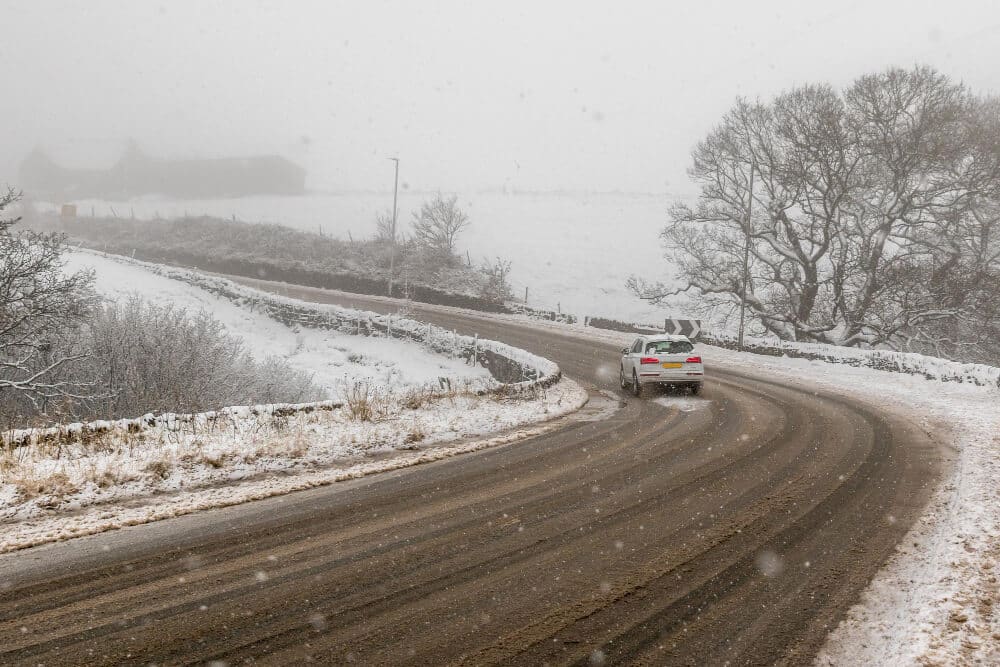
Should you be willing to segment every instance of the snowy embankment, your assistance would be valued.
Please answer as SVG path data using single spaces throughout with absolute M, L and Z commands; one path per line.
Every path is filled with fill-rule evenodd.
M 95 270 L 97 292 L 108 299 L 122 299 L 137 294 L 147 300 L 174 304 L 196 311 L 202 309 L 210 311 L 231 333 L 240 337 L 256 359 L 279 356 L 293 367 L 312 374 L 314 381 L 331 397 L 337 395 L 345 384 L 364 379 L 381 384 L 405 385 L 420 384 L 445 376 L 459 381 L 487 379 L 490 375 L 486 369 L 469 365 L 462 359 L 436 353 L 418 345 L 401 345 L 399 341 L 386 337 L 353 336 L 322 329 L 303 327 L 291 328 L 256 307 L 244 305 L 222 295 L 206 290 L 196 282 L 197 274 L 176 270 L 166 273 L 156 266 L 86 251 L 80 251 L 67 254 L 67 271 L 90 267 Z
M 956 362 L 920 354 L 878 349 L 870 350 L 827 345 L 784 341 L 772 338 L 755 338 L 747 337 L 743 344 L 747 351 L 756 355 L 760 355 L 821 361 L 831 364 L 845 365 L 919 376 L 929 380 L 948 382 L 969 383 L 985 387 L 1000 388 L 1000 367 Z M 733 350 L 739 349 L 737 339 L 732 336 L 714 336 L 709 339 L 712 345 Z
M 927 664 L 1000 664 L 1000 384 L 1000 369 L 910 354 L 849 350 L 832 346 L 783 343 L 790 356 L 745 353 L 704 344 L 696 346 L 704 359 L 710 384 L 712 364 L 778 379 L 811 392 L 818 387 L 870 402 L 872 406 L 906 416 L 938 438 L 951 462 L 925 511 L 856 605 L 829 637 L 817 659 L 817 665 L 877 664 L 896 665 Z M 491 316 L 618 346 L 628 345 L 636 335 L 501 316 Z M 612 357 L 603 371 L 609 379 L 617 376 L 616 360 Z
M 208 308 L 257 353 L 281 352 L 290 363 L 317 372 L 318 381 L 331 391 L 331 400 L 311 404 L 232 407 L 193 415 L 168 414 L 4 433 L 0 465 L 0 552 L 294 491 L 480 449 L 543 431 L 547 426 L 529 426 L 574 411 L 587 401 L 586 391 L 562 376 L 554 363 L 500 343 L 461 336 L 410 319 L 301 302 L 264 293 L 196 273 L 81 252 L 72 263 L 96 267 L 100 291 L 113 297 L 133 292 L 197 309 Z

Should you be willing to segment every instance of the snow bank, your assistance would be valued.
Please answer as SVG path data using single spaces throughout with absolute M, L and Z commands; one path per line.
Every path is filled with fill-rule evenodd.
M 119 256 L 87 251 L 77 251 L 82 254 L 102 258 L 116 264 L 139 268 L 161 277 L 184 283 L 232 303 L 240 309 L 259 312 L 298 331 L 305 329 L 328 329 L 371 339 L 381 337 L 418 343 L 432 352 L 454 358 L 461 358 L 468 364 L 488 370 L 494 382 L 480 386 L 475 393 L 513 395 L 550 387 L 561 379 L 561 370 L 554 362 L 500 342 L 462 335 L 408 318 L 300 301 L 249 288 L 222 278 L 206 276 L 196 272 L 137 261 Z M 342 402 L 324 401 L 308 403 L 227 407 L 220 410 L 194 414 L 148 414 L 137 418 L 62 425 L 53 427 L 10 430 L 0 433 L 0 443 L 8 447 L 84 442 L 97 436 L 137 434 L 158 426 L 174 430 L 185 426 L 209 428 L 222 419 L 232 421 L 254 417 L 285 417 L 299 412 L 310 413 L 317 409 L 330 410 L 341 407 Z M 451 392 L 457 384 L 447 377 L 438 378 L 438 391 L 434 395 Z M 466 379 L 467 388 L 473 384 Z
M 329 411 L 342 407 L 342 402 L 329 400 L 294 404 L 284 403 L 226 407 L 219 410 L 199 413 L 148 413 L 142 417 L 66 424 L 42 428 L 13 429 L 0 433 L 0 443 L 9 448 L 78 443 L 84 443 L 99 437 L 141 433 L 157 427 L 172 431 L 177 431 L 187 428 L 204 430 L 213 428 L 219 422 L 234 422 L 258 417 L 269 418 L 281 418 L 302 413 L 308 414 L 318 410 Z
M 310 303 L 250 288 L 220 277 L 209 276 L 193 271 L 132 260 L 119 256 L 87 251 L 81 251 L 116 262 L 142 268 L 154 274 L 191 285 L 233 303 L 242 308 L 265 313 L 271 318 L 295 329 L 327 329 L 357 336 L 392 338 L 419 343 L 434 352 L 455 358 L 461 358 L 471 365 L 477 365 L 487 369 L 495 380 L 504 385 L 504 391 L 516 391 L 529 388 L 538 383 L 548 386 L 560 380 L 559 367 L 551 361 L 496 341 L 463 335 L 398 315 L 384 315 L 332 305 Z
M 1000 368 L 986 365 L 962 363 L 925 355 L 884 350 L 869 350 L 822 344 L 792 342 L 766 338 L 745 338 L 744 345 L 747 352 L 761 355 L 818 360 L 832 364 L 839 364 L 920 376 L 930 380 L 939 380 L 945 382 L 971 383 L 980 386 L 1000 388 Z M 708 344 L 729 349 L 737 349 L 737 338 L 725 336 L 707 336 L 702 339 Z
M 243 340 L 247 350 L 258 360 L 276 356 L 289 366 L 310 374 L 327 397 L 339 396 L 344 387 L 360 380 L 391 386 L 438 384 L 441 377 L 457 381 L 489 379 L 488 369 L 468 364 L 465 359 L 435 352 L 423 345 L 386 337 L 363 337 L 331 330 L 289 326 L 272 318 L 262 310 L 249 308 L 189 283 L 159 275 L 136 263 L 126 262 L 88 252 L 67 253 L 68 269 L 94 268 L 96 275 L 96 288 L 99 293 L 111 299 L 129 298 L 137 294 L 146 300 L 161 304 L 168 303 L 187 308 L 191 311 L 208 310 L 231 333 Z
M 576 411 L 589 399 L 585 389 L 565 378 L 556 385 L 512 396 L 455 391 L 445 395 L 414 393 L 405 403 L 378 392 L 367 397 L 373 413 L 363 420 L 346 404 L 329 409 L 265 415 L 250 408 L 232 408 L 230 421 L 161 418 L 138 434 L 107 433 L 54 446 L 47 442 L 8 451 L 3 463 L 3 482 L 0 486 L 0 552 L 167 518 L 207 508 L 225 506 L 422 463 L 511 442 L 555 427 L 541 424 Z

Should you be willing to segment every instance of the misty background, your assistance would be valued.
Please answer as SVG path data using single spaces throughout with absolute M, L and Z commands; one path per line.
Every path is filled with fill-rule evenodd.
M 457 2 L 100 2 L 74 3 L 5 0 L 0 43 L 0 78 L 4 86 L 0 180 L 16 186 L 18 162 L 35 146 L 67 165 L 105 167 L 118 158 L 130 138 L 150 154 L 166 157 L 203 157 L 279 153 L 307 168 L 307 186 L 316 191 L 392 190 L 390 154 L 402 157 L 402 184 L 408 189 L 457 191 L 490 189 L 646 192 L 686 198 L 696 192 L 685 176 L 690 150 L 739 96 L 766 98 L 796 84 L 824 81 L 840 87 L 861 74 L 894 65 L 928 64 L 983 93 L 1000 90 L 1000 22 L 993 2 L 725 3 L 560 3 L 510 2 L 493 7 Z

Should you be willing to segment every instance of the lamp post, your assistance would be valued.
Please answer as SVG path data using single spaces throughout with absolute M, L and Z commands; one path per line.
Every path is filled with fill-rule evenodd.
M 398 190 L 399 158 L 392 157 L 388 160 L 394 161 L 395 165 L 394 190 L 393 199 L 391 230 L 390 259 L 390 263 L 387 290 L 388 296 L 392 297 L 394 270 L 394 265 L 396 245 L 397 204 Z
M 741 308 L 738 339 L 738 349 L 743 352 L 744 346 L 744 334 L 746 303 L 747 286 L 749 281 L 749 260 L 751 235 L 752 210 L 754 177 L 756 169 L 756 162 L 754 158 L 751 161 L 751 171 L 749 181 L 749 197 L 745 230 L 745 242 L 743 262 L 743 277 L 741 295 Z

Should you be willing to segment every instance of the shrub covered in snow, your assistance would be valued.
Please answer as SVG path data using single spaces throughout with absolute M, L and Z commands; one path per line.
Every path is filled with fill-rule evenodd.
M 195 412 L 230 405 L 261 403 L 295 403 L 320 399 L 319 392 L 307 374 L 291 368 L 279 357 L 254 360 L 239 337 L 231 335 L 211 313 L 204 311 L 193 312 L 170 304 L 156 304 L 134 297 L 125 301 L 109 303 L 97 311 L 86 332 L 91 354 L 85 366 L 87 373 L 106 389 L 107 397 L 95 406 L 94 413 L 107 418 L 118 418 L 152 411 Z
M 52 371 L 50 380 L 76 389 L 73 393 L 42 401 L 30 401 L 20 394 L 8 391 L 0 396 L 0 409 L 8 427 L 34 422 L 64 422 L 88 419 L 117 419 L 152 412 L 197 412 L 232 405 L 268 403 L 298 403 L 321 398 L 309 375 L 294 369 L 280 358 L 253 359 L 241 339 L 228 333 L 216 317 L 205 311 L 192 312 L 169 304 L 157 304 L 135 297 L 121 302 L 107 302 L 95 307 L 87 318 L 72 334 L 48 341 L 50 356 L 73 360 Z

